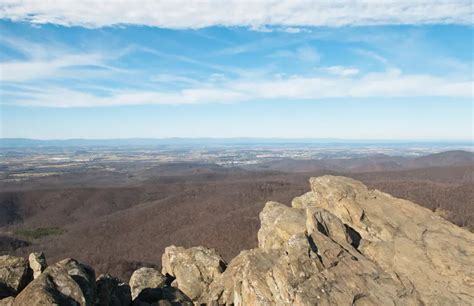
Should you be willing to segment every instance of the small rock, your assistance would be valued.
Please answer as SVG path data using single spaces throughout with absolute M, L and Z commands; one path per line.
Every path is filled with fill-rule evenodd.
M 122 282 L 118 279 L 107 274 L 98 276 L 96 283 L 96 301 L 95 305 L 100 306 L 128 306 L 132 301 L 131 297 L 131 293 L 129 285 Z
M 131 290 L 131 294 L 132 300 L 136 300 L 138 298 L 141 300 L 158 300 L 161 298 L 161 294 L 160 290 L 155 290 L 164 287 L 166 283 L 166 277 L 162 275 L 159 271 L 153 268 L 143 267 L 133 272 L 129 282 Z
M 161 290 L 162 296 L 162 300 L 158 301 L 164 303 L 163 305 L 169 305 L 165 303 L 170 303 L 170 305 L 177 305 L 175 304 L 182 305 L 194 305 L 194 304 L 191 299 L 180 290 L 178 288 L 170 287 L 163 287 Z
M 296 197 L 292 200 L 291 206 L 294 208 L 299 208 L 303 209 L 305 208 L 317 206 L 317 201 L 313 193 L 313 192 L 310 191 L 300 196 Z
M 29 265 L 33 272 L 33 278 L 36 279 L 44 270 L 47 266 L 46 260 L 43 252 L 34 252 L 29 255 Z
M 307 232 L 311 233 L 314 231 L 318 231 L 327 236 L 336 242 L 342 244 L 351 243 L 352 241 L 349 234 L 347 232 L 345 225 L 341 221 L 341 220 L 328 211 L 324 209 L 316 207 L 310 207 L 306 211 L 306 215 L 307 217 L 306 222 Z

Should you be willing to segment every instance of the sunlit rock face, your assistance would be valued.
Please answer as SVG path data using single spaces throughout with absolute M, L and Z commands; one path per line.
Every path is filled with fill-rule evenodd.
M 268 203 L 260 214 L 261 227 L 258 233 L 259 247 L 242 253 L 230 262 L 226 271 L 211 286 L 208 301 L 241 305 L 253 304 L 334 305 L 368 304 L 375 305 L 423 305 L 469 304 L 472 300 L 471 293 L 474 289 L 474 239 L 473 234 L 446 221 L 428 210 L 410 202 L 396 198 L 376 190 L 370 190 L 360 182 L 344 177 L 324 176 L 310 179 L 311 191 L 293 200 L 292 207 L 273 202 Z

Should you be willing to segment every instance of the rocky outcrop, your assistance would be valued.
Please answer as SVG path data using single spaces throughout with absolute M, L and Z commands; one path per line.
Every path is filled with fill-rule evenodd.
M 311 192 L 293 200 L 292 208 L 273 202 L 268 202 L 260 215 L 261 227 L 258 233 L 258 248 L 244 251 L 231 261 L 222 275 L 211 284 L 208 294 L 200 301 L 242 305 L 265 305 L 269 304 L 302 305 L 469 305 L 473 299 L 474 234 L 452 224 L 437 216 L 432 212 L 413 203 L 399 199 L 375 190 L 370 190 L 360 182 L 345 177 L 324 176 L 311 179 Z
M 311 188 L 318 206 L 326 209 L 335 215 L 353 232 L 360 236 L 358 249 L 365 257 L 378 265 L 385 271 L 398 278 L 408 286 L 415 288 L 426 305 L 469 304 L 474 300 L 474 281 L 474 239 L 473 234 L 448 222 L 427 209 L 405 200 L 395 198 L 385 193 L 375 190 L 369 190 L 360 182 L 344 177 L 325 176 L 311 179 Z
M 376 190 L 370 190 L 360 182 L 344 177 L 325 176 L 310 179 L 311 191 L 293 200 L 291 207 L 275 202 L 268 202 L 260 214 L 261 227 L 258 233 L 258 248 L 243 251 L 226 265 L 216 251 L 202 247 L 183 248 L 174 246 L 168 247 L 162 257 L 162 273 L 152 268 L 141 268 L 134 272 L 130 280 L 130 286 L 109 275 L 102 275 L 95 281 L 93 269 L 72 259 L 66 259 L 47 268 L 41 273 L 43 267 L 34 256 L 30 269 L 25 259 L 8 256 L 0 256 L 0 281 L 3 296 L 0 305 L 178 305 L 206 304 L 263 305 L 470 305 L 474 299 L 474 235 L 468 231 L 451 224 L 434 213 L 413 203 L 396 198 Z M 32 270 L 38 272 L 37 277 L 21 290 L 31 279 Z
M 48 267 L 25 287 L 16 297 L 12 294 L 0 300 L 0 306 L 6 306 L 65 305 L 98 306 L 102 305 L 113 306 L 138 305 L 142 306 L 151 305 L 193 305 L 191 299 L 178 289 L 167 285 L 170 281 L 157 270 L 150 268 L 140 268 L 133 273 L 129 285 L 109 275 L 102 275 L 95 279 L 95 273 L 92 268 L 73 259 L 67 258 Z M 16 265 L 23 258 L 8 258 L 12 271 L 15 271 Z M 24 260 L 26 267 L 28 261 Z M 0 292 L 5 293 L 2 288 Z
M 219 280 L 212 285 L 207 302 L 214 301 L 224 304 L 247 305 L 266 305 L 270 304 L 285 305 L 353 305 L 358 300 L 375 305 L 391 305 L 399 303 L 415 305 L 420 302 L 415 291 L 410 288 L 406 288 L 402 282 L 393 278 L 374 263 L 366 259 L 347 242 L 338 243 L 319 231 L 313 220 L 308 224 L 314 229 L 309 231 L 292 235 L 279 249 L 267 249 L 259 248 L 243 252 L 230 262 L 228 269 L 224 272 Z M 263 210 L 273 214 L 277 206 L 272 203 Z M 278 231 L 268 231 L 269 235 L 281 236 Z M 285 214 L 276 215 L 277 220 L 284 218 Z M 318 218 L 313 216 L 310 220 Z

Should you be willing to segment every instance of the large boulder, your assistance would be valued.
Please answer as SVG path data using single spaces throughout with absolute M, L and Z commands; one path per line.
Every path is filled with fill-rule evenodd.
M 171 246 L 166 248 L 162 258 L 162 272 L 175 278 L 173 285 L 178 288 L 194 301 L 200 300 L 201 296 L 207 292 L 209 286 L 225 269 L 225 263 L 222 258 L 215 250 L 202 247 L 194 247 L 186 249 L 181 247 Z
M 292 208 L 280 203 L 274 202 L 267 202 L 260 215 L 261 226 L 258 232 L 258 244 L 260 249 L 265 250 L 280 249 L 289 238 L 294 235 L 304 233 L 306 229 L 305 224 L 305 214 L 304 210 L 296 209 Z
M 28 261 L 21 257 L 17 257 L 8 255 L 0 256 L 0 299 L 10 296 L 15 296 L 19 292 L 31 281 L 32 277 L 32 272 L 29 267 Z
M 80 263 L 76 260 L 71 258 L 67 258 L 55 264 L 57 266 L 64 268 L 67 272 L 74 280 L 80 287 L 86 301 L 86 305 L 93 305 L 95 300 L 95 272 L 92 268 L 87 265 Z
M 67 269 L 61 265 L 55 264 L 45 269 L 45 271 L 28 285 L 15 299 L 13 305 L 18 306 L 61 305 L 82 305 L 80 306 L 93 305 L 86 303 L 86 299 L 80 286 L 68 273 Z
M 458 227 L 441 218 L 431 211 L 406 200 L 398 199 L 377 190 L 370 190 L 360 182 L 344 177 L 324 176 L 310 179 L 310 184 L 318 205 L 339 218 L 346 226 L 355 240 L 359 239 L 358 250 L 368 259 L 376 263 L 386 271 L 413 285 L 419 293 L 423 302 L 428 305 L 467 305 L 472 303 L 474 286 L 474 235 L 468 231 Z
M 153 268 L 146 267 L 142 267 L 133 272 L 129 282 L 131 290 L 131 296 L 133 301 L 139 298 L 149 300 L 156 300 L 160 299 L 162 291 L 158 290 L 166 285 L 166 277 L 162 275 L 159 271 Z
M 130 286 L 127 284 L 122 282 L 118 279 L 107 274 L 102 274 L 97 278 L 96 283 L 96 299 L 95 306 L 128 306 L 132 302 Z
M 90 267 L 70 258 L 68 258 L 48 267 L 19 294 L 14 301 L 14 305 L 70 305 L 94 305 L 95 299 L 95 272 Z

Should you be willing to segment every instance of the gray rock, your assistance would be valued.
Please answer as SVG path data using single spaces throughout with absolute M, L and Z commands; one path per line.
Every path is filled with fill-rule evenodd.
M 7 298 L 0 299 L 0 306 L 12 306 L 14 301 L 14 297 L 10 296 L 11 297 L 5 297 Z
M 294 198 L 291 203 L 291 206 L 295 208 L 299 208 L 304 209 L 309 207 L 313 207 L 317 205 L 317 202 L 313 193 L 311 191 L 299 196 Z
M 169 305 L 177 305 L 189 306 L 194 305 L 193 301 L 186 295 L 180 290 L 178 288 L 170 287 L 163 287 L 161 290 L 162 295 L 161 300 L 160 299 L 158 304 L 163 303 L 164 305 L 168 305 L 168 304 L 165 303 L 169 303 Z
M 308 232 L 318 231 L 322 233 L 330 238 L 339 244 L 343 244 L 347 243 L 352 244 L 357 244 L 355 240 L 354 242 L 348 232 L 348 230 L 341 220 L 332 214 L 328 211 L 324 209 L 316 207 L 308 207 L 306 210 L 306 227 Z
M 128 306 L 132 302 L 130 286 L 122 282 L 118 279 L 107 274 L 98 276 L 96 283 L 96 301 L 95 305 L 100 306 Z
M 419 294 L 421 300 L 427 305 L 469 305 L 473 302 L 474 281 L 474 234 L 441 218 L 431 211 L 414 203 L 393 197 L 377 190 L 370 190 L 360 182 L 344 177 L 324 176 L 310 179 L 311 187 L 319 206 L 327 210 L 340 219 L 352 232 L 360 236 L 358 250 L 364 257 L 380 266 L 383 270 L 415 288 Z
M 55 264 L 45 269 L 45 271 L 28 285 L 15 299 L 13 305 L 18 306 L 61 305 L 79 305 L 83 306 L 92 304 L 86 304 L 86 299 L 79 284 L 68 274 L 68 272 L 64 266 Z
M 46 260 L 43 252 L 34 252 L 29 255 L 29 265 L 33 272 L 33 278 L 36 279 L 44 270 L 47 266 Z
M 90 267 L 84 264 L 80 263 L 76 259 L 67 258 L 55 264 L 57 266 L 64 268 L 67 272 L 74 280 L 80 287 L 86 301 L 86 305 L 93 305 L 95 300 L 95 274 L 94 270 Z
M 143 267 L 133 272 L 129 283 L 131 290 L 131 294 L 132 300 L 140 299 L 143 300 L 157 300 L 161 299 L 161 291 L 157 290 L 165 286 L 166 282 L 166 277 L 162 275 L 159 271 L 153 268 Z
M 412 287 L 406 287 L 401 281 L 395 280 L 372 262 L 363 258 L 355 249 L 347 250 L 322 233 L 314 232 L 309 236 L 302 234 L 293 235 L 279 250 L 263 250 L 259 248 L 243 252 L 231 261 L 227 269 L 218 280 L 211 285 L 210 293 L 201 302 L 224 304 L 246 305 L 352 305 L 354 300 L 360 297 L 367 297 L 366 301 L 374 305 L 421 305 L 416 292 Z
M 265 250 L 280 249 L 289 238 L 294 235 L 304 233 L 306 229 L 305 222 L 306 217 L 304 210 L 292 208 L 280 203 L 274 202 L 267 202 L 260 215 L 261 226 L 258 232 L 258 244 L 260 249 Z
M 209 285 L 225 270 L 225 264 L 221 256 L 215 250 L 202 247 L 194 247 L 187 249 L 181 247 L 171 246 L 166 248 L 162 258 L 162 270 L 163 274 L 168 274 L 175 278 L 173 285 L 178 288 L 194 301 L 200 300 L 201 296 L 207 292 Z
M 32 272 L 29 267 L 28 261 L 21 257 L 17 257 L 8 255 L 0 256 L 0 299 L 10 296 L 14 296 L 26 286 L 32 279 Z

